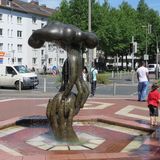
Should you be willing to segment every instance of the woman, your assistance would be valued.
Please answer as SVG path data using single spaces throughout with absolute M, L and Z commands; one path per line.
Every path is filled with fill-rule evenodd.
M 88 71 L 86 67 L 87 66 L 84 66 L 82 72 L 82 77 L 85 82 L 89 81 L 88 80 Z

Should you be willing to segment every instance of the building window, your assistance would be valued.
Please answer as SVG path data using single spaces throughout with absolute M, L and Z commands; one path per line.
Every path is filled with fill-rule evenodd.
M 49 64 L 52 64 L 52 58 L 49 58 L 48 61 Z
M 60 65 L 62 65 L 64 61 L 64 58 L 60 58 L 59 61 Z
M 0 43 L 0 49 L 2 52 L 3 48 L 3 43 Z
M 11 37 L 13 37 L 13 30 L 11 28 Z
M 32 58 L 32 64 L 35 65 L 36 63 L 36 58 Z
M 9 38 L 9 34 L 10 30 L 8 29 L 7 34 Z
M 22 17 L 17 17 L 17 23 L 20 24 L 22 23 Z
M 45 27 L 44 26 L 44 23 L 41 23 L 41 28 Z
M 0 28 L 0 36 L 4 35 L 3 34 L 3 30 L 4 29 Z
M 12 52 L 13 50 L 13 44 L 11 44 L 11 48 L 10 48 Z
M 22 44 L 18 44 L 17 47 L 17 52 L 21 53 L 22 51 Z
M 9 0 L 7 0 L 7 6 L 11 7 L 11 1 Z
M 35 24 L 37 20 L 37 18 L 36 17 L 32 17 L 32 23 L 34 23 Z
M 41 57 L 43 60 L 44 56 L 44 50 L 41 50 Z
M 10 44 L 8 42 L 8 51 L 10 51 Z
M 22 64 L 22 58 L 18 58 L 18 60 L 17 58 L 18 64 Z
M 53 50 L 53 44 L 48 44 L 48 50 L 51 51 Z
M 2 14 L 0 14 L 0 21 L 2 21 Z
M 11 19 L 11 23 L 13 20 L 13 16 L 11 14 L 11 18 L 10 16 Z
M 22 37 L 22 31 L 17 31 L 17 37 Z

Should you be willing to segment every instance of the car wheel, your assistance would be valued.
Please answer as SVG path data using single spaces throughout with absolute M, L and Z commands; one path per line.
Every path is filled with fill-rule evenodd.
M 15 83 L 15 87 L 18 91 L 19 89 L 19 81 L 16 81 Z M 21 89 L 23 89 L 23 83 L 21 81 Z

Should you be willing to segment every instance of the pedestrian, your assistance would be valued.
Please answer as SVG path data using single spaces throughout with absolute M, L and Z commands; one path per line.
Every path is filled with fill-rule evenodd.
M 150 125 L 155 126 L 157 126 L 158 108 L 158 106 L 160 102 L 160 94 L 158 90 L 159 86 L 157 83 L 154 83 L 151 88 L 151 90 L 148 95 L 148 99 L 147 99 L 149 111 L 150 119 Z
M 89 75 L 88 77 L 88 71 L 86 66 L 84 66 L 82 72 L 82 77 L 85 82 L 89 81 L 89 77 L 88 79 Z
M 140 64 L 140 68 L 139 66 L 137 70 L 136 73 L 137 71 L 138 86 L 138 101 L 142 101 L 142 102 L 146 101 L 148 87 L 149 79 L 149 73 L 148 68 L 145 67 L 145 63 L 143 60 Z
M 47 69 L 45 64 L 43 67 L 44 74 L 46 74 L 46 71 Z
M 93 97 L 95 94 L 96 88 L 97 78 L 98 70 L 96 68 L 94 63 L 92 63 L 92 67 L 90 73 L 90 77 L 91 89 L 91 93 L 90 97 Z

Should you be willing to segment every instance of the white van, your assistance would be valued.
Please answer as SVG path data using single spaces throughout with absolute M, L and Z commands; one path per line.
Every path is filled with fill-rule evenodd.
M 39 84 L 39 81 L 37 76 L 34 72 L 30 72 L 24 65 L 6 65 L 0 64 L 0 87 L 14 87 L 17 89 L 19 89 L 20 85 L 22 90 L 24 88 L 27 87 L 33 88 Z M 21 81 L 21 83 L 19 86 L 19 81 Z
M 157 64 L 148 64 L 148 67 L 149 73 L 155 73 L 156 72 L 156 68 Z M 160 73 L 160 67 L 158 63 L 158 68 Z

